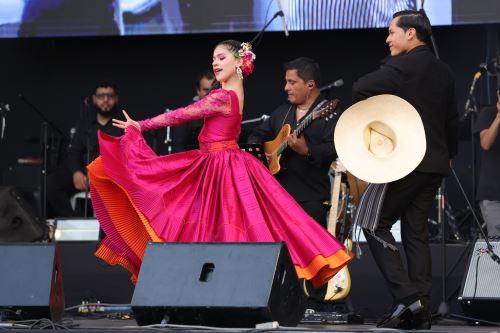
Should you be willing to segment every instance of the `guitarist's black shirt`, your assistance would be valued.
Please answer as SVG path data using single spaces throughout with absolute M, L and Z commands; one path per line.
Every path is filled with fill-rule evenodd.
M 276 178 L 280 183 L 292 196 L 297 202 L 320 201 L 327 201 L 330 197 L 330 180 L 328 174 L 330 165 L 337 156 L 333 142 L 333 135 L 338 116 L 336 115 L 327 121 L 323 118 L 315 120 L 304 130 L 303 134 L 309 148 L 310 157 L 300 155 L 288 147 L 283 154 L 280 163 L 285 170 L 276 174 Z M 296 112 L 296 106 L 290 103 L 285 103 L 277 108 L 267 120 L 253 130 L 248 139 L 248 143 L 257 143 L 261 144 L 267 141 L 273 140 L 285 124 L 290 124 L 293 130 L 297 127 Z M 313 104 L 307 114 L 307 116 L 324 97 L 320 96 Z

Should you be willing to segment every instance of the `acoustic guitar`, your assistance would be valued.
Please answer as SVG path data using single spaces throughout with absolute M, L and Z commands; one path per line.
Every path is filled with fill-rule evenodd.
M 332 163 L 330 167 L 334 176 L 331 198 L 331 205 L 329 213 L 328 225 L 327 230 L 334 236 L 336 236 L 337 223 L 347 203 L 346 192 L 346 185 L 341 183 L 342 173 L 346 172 L 345 168 L 338 159 L 337 161 Z M 351 281 L 349 272 L 347 266 L 344 266 L 339 272 L 328 281 L 326 294 L 324 298 L 325 301 L 335 301 L 345 298 L 349 294 L 351 287 Z M 343 243 L 350 252 L 352 249 L 352 241 L 348 238 L 346 238 Z M 344 225 L 346 222 L 346 216 L 344 216 Z M 342 201 L 341 198 L 341 192 L 342 194 Z M 343 242 L 340 238 L 339 241 Z
M 280 164 L 280 160 L 284 151 L 288 147 L 288 143 L 287 139 L 291 132 L 291 127 L 289 124 L 285 124 L 274 139 L 264 143 L 264 149 L 268 157 L 269 169 L 273 175 L 279 172 L 282 168 Z M 339 102 L 338 99 L 328 101 L 324 100 L 316 106 L 310 114 L 303 118 L 293 133 L 298 136 L 316 119 L 324 118 L 328 120 L 336 115 L 335 110 Z
M 327 230 L 334 236 L 336 236 L 337 223 L 344 210 L 347 203 L 346 192 L 346 185 L 341 182 L 342 174 L 347 171 L 344 166 L 338 160 L 332 163 L 330 167 L 334 177 L 333 184 L 331 190 L 331 205 L 329 214 Z M 351 287 L 351 281 L 349 272 L 347 266 L 344 266 L 340 271 L 327 282 L 327 289 L 324 297 L 324 301 L 335 301 L 343 299 L 349 294 Z M 349 239 L 345 239 L 344 244 L 349 250 L 352 250 L 352 241 Z M 303 286 L 306 295 L 309 296 L 309 293 L 305 279 Z M 344 223 L 346 218 L 344 215 Z

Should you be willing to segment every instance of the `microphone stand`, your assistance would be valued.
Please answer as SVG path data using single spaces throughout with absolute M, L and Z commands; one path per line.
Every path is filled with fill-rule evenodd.
M 438 193 L 436 197 L 438 202 L 438 223 L 441 223 L 441 255 L 442 259 L 441 270 L 441 277 L 442 299 L 439 305 L 437 313 L 432 315 L 432 318 L 439 317 L 443 318 L 450 317 L 459 317 L 449 313 L 449 306 L 447 301 L 446 292 L 446 282 L 447 278 L 446 269 L 446 252 L 446 237 L 445 233 L 446 229 L 446 216 L 445 212 L 446 202 L 445 192 L 446 180 L 447 179 L 443 178 L 441 185 L 438 190 Z M 440 59 L 436 43 L 433 34 L 431 33 L 430 39 L 436 58 Z M 427 16 L 424 9 L 424 0 L 421 0 L 421 9 L 423 13 Z
M 260 41 L 259 39 L 262 35 L 268 26 L 279 16 L 284 16 L 284 14 L 282 10 L 280 10 L 273 15 L 273 16 L 264 26 L 250 42 L 250 44 L 254 47 L 252 48 L 256 48 L 256 47 Z
M 89 115 L 89 105 L 86 98 L 82 106 L 83 120 L 86 127 L 85 138 L 86 144 L 85 142 L 86 147 L 85 162 L 85 166 L 89 165 L 90 161 L 90 127 L 91 121 Z M 84 200 L 84 217 L 86 218 L 88 217 L 89 197 L 90 183 L 89 185 L 88 173 L 86 176 L 85 197 Z
M 41 208 L 40 206 L 41 220 L 46 221 L 47 214 L 46 213 L 47 201 L 46 197 L 47 189 L 47 180 L 46 182 L 47 174 L 47 162 L 48 140 L 48 122 L 42 122 L 41 127 L 41 141 L 40 143 L 42 159 L 42 163 L 40 183 L 40 196 Z
M 476 124 L 476 118 L 478 113 L 478 109 L 476 101 L 474 94 L 470 94 L 468 98 L 469 102 L 464 114 L 464 120 L 470 113 L 470 120 L 471 142 L 471 161 L 472 159 L 471 168 L 471 182 L 472 190 L 471 197 L 471 201 L 475 206 L 476 200 L 476 148 L 475 150 L 476 143 L 476 139 L 474 133 L 475 128 Z M 474 206 L 470 208 L 474 210 Z
M 440 317 L 444 319 L 453 318 L 477 322 L 481 322 L 491 324 L 491 322 L 475 318 L 467 317 L 462 315 L 454 314 L 449 312 L 449 307 L 446 295 L 446 251 L 445 228 L 445 198 L 444 194 L 445 180 L 444 178 L 441 186 L 438 190 L 438 220 L 441 224 L 441 228 L 442 238 L 441 242 L 442 250 L 442 274 L 441 278 L 442 286 L 442 299 L 437 311 L 438 312 L 431 317 Z M 466 194 L 462 187 L 458 177 L 453 168 L 451 168 L 453 174 L 472 213 L 481 233 L 485 238 L 489 253 L 493 260 L 500 264 L 500 258 L 493 251 L 492 247 L 484 233 L 472 205 L 475 203 L 475 167 L 474 169 L 475 160 L 474 160 L 472 161 L 473 183 L 472 197 L 473 199 L 472 204 L 469 202 Z M 475 124 L 474 117 L 477 113 L 477 104 L 472 93 L 469 97 L 470 101 L 466 111 L 465 116 L 472 110 L 471 125 L 472 157 L 475 159 L 474 137 L 473 131 Z M 440 59 L 433 34 L 431 34 L 431 41 L 437 59 Z M 425 14 L 424 5 L 424 0 L 421 0 L 421 9 Z M 471 103 L 473 108 L 469 111 L 470 105 Z
M 438 210 L 437 215 L 438 222 L 441 226 L 441 257 L 442 261 L 441 266 L 441 285 L 442 291 L 441 295 L 442 299 L 440 303 L 436 314 L 432 316 L 433 318 L 437 316 L 443 317 L 452 316 L 449 312 L 449 307 L 446 296 L 446 281 L 447 277 L 446 270 L 446 237 L 445 233 L 446 229 L 445 222 L 446 224 L 445 205 L 446 201 L 444 189 L 447 181 L 443 178 L 441 185 L 438 189 L 437 199 L 438 203 Z M 436 58 L 440 59 L 436 43 L 433 34 L 431 33 L 430 39 Z M 421 0 L 421 9 L 424 13 L 426 15 L 424 8 L 424 0 Z
M 47 183 L 48 159 L 49 142 L 48 141 L 49 131 L 49 127 L 57 132 L 63 139 L 67 139 L 66 135 L 52 122 L 45 115 L 42 111 L 41 111 L 24 96 L 22 94 L 18 94 L 18 97 L 32 110 L 43 120 L 41 124 L 41 129 L 40 133 L 41 137 L 40 144 L 42 161 L 40 175 L 40 217 L 44 224 L 46 223 L 47 217 L 46 210 L 47 206 L 47 202 L 46 198 L 47 194 Z
M 23 95 L 18 93 L 18 97 L 31 109 L 46 123 L 53 129 L 58 133 L 60 134 L 62 138 L 66 140 L 68 139 L 62 130 L 61 130 L 48 118 L 47 118 L 45 114 L 41 111 L 33 104 Z
M 90 186 L 88 177 L 87 173 L 86 178 L 85 196 L 84 203 L 84 217 L 87 218 L 88 216 L 89 194 Z M 90 130 L 91 129 L 87 128 L 86 133 L 86 144 L 87 148 L 85 165 L 89 165 L 90 161 Z

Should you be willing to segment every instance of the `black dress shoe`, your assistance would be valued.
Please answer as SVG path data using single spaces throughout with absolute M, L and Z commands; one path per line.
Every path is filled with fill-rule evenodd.
M 413 315 L 413 317 L 411 321 L 411 328 L 417 330 L 430 330 L 431 328 L 432 320 L 432 316 L 431 312 L 427 309 L 424 309 L 424 310 L 418 313 Z
M 428 309 L 424 307 L 424 309 L 408 318 L 408 319 L 400 323 L 397 327 L 398 329 L 407 330 L 430 330 L 431 328 L 432 316 Z
M 389 315 L 376 325 L 381 328 L 401 328 L 411 325 L 413 317 L 418 314 L 424 309 L 419 299 L 407 305 L 403 304 L 397 304 L 393 309 L 390 315 Z

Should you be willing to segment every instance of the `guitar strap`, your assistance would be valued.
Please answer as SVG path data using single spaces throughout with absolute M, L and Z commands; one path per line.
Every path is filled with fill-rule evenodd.
M 291 104 L 286 113 L 283 119 L 282 123 L 280 127 L 281 128 L 283 127 L 290 112 L 290 111 L 294 105 L 295 104 Z
M 309 110 L 304 116 L 304 117 L 300 119 L 302 120 L 306 117 L 312 112 L 314 112 L 318 110 L 321 106 L 327 102 L 329 101 L 325 99 L 321 99 L 316 105 L 313 104 Z M 290 104 L 290 106 L 287 111 L 284 117 L 280 128 L 282 128 L 284 125 L 292 108 L 292 107 L 297 106 L 294 104 Z M 292 129 L 295 129 L 301 121 L 297 122 L 292 121 Z M 312 107 L 312 111 L 311 109 Z

